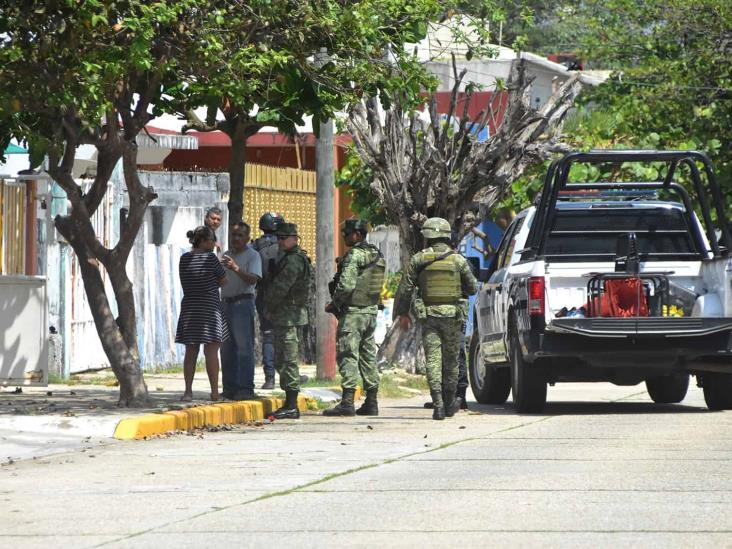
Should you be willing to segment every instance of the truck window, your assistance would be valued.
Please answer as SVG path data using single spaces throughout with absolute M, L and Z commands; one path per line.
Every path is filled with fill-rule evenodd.
M 526 218 L 526 215 L 516 219 L 514 224 L 515 228 L 511 236 L 508 247 L 507 252 L 505 256 L 504 262 L 504 266 L 508 267 L 511 263 L 511 259 L 513 255 L 516 248 L 516 239 L 521 229 Z
M 497 257 L 496 270 L 509 266 L 509 262 L 515 248 L 515 239 L 522 226 L 526 216 L 522 216 L 517 218 L 509 225 L 496 253 Z
M 642 259 L 688 259 L 698 257 L 699 253 L 695 246 L 683 211 L 677 208 L 659 207 L 619 207 L 615 206 L 563 209 L 557 209 L 553 225 L 545 245 L 545 255 L 554 260 L 571 259 L 579 257 L 595 257 L 599 259 L 610 259 L 615 256 L 618 236 L 632 231 L 636 234 L 639 253 Z

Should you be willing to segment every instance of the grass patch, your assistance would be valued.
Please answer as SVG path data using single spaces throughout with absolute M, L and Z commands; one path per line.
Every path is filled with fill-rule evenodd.
M 429 388 L 425 376 L 411 374 L 401 371 L 394 372 L 386 372 L 381 375 L 379 390 L 379 396 L 386 398 L 403 398 L 429 392 Z
M 332 380 L 316 378 L 309 378 L 307 382 L 300 385 L 304 388 L 323 387 L 341 387 L 341 377 L 338 373 L 335 378 Z
M 174 363 L 176 364 L 156 365 L 144 371 L 144 374 L 149 376 L 154 375 L 183 374 L 183 363 Z M 196 364 L 196 372 L 205 372 L 205 359 L 199 359 Z

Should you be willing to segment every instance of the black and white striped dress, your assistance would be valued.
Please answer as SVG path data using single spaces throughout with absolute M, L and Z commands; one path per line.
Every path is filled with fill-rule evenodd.
M 218 281 L 225 276 L 225 271 L 215 253 L 199 253 L 187 252 L 181 256 L 179 264 L 179 274 L 184 296 L 182 300 L 181 309 L 176 332 L 176 343 L 185 344 L 201 344 L 226 341 L 229 337 L 229 330 L 222 313 Z

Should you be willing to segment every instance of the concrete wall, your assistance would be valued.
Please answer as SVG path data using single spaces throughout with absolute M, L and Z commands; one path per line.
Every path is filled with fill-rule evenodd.
M 16 276 L 0 276 L 0 384 L 20 385 L 29 384 L 46 384 L 48 379 L 48 338 L 46 281 L 44 277 L 18 275 Z
M 400 247 L 399 233 L 397 228 L 393 226 L 378 226 L 369 233 L 367 240 L 378 247 L 385 259 L 387 272 L 396 272 L 401 270 Z

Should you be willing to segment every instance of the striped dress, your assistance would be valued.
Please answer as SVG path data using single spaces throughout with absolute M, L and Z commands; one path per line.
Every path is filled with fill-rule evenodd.
M 176 343 L 185 344 L 201 344 L 226 341 L 229 337 L 229 330 L 222 313 L 218 281 L 225 276 L 225 271 L 215 253 L 199 253 L 187 252 L 181 256 L 179 264 L 179 274 L 184 295 L 181 306 L 176 335 Z

